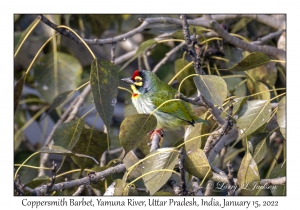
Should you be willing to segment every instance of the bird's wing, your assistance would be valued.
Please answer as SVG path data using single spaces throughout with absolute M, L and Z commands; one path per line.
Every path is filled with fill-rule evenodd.
M 161 106 L 158 110 L 159 111 L 172 115 L 191 124 L 195 124 L 194 123 L 197 118 L 197 117 L 192 114 L 190 106 L 186 102 L 180 101 L 170 101 Z M 152 99 L 152 103 L 157 107 L 158 107 L 167 100 L 174 99 L 175 93 L 174 93 L 167 91 L 160 91 L 159 93 L 159 97 L 156 97 L 157 94 L 154 93 L 151 98 Z

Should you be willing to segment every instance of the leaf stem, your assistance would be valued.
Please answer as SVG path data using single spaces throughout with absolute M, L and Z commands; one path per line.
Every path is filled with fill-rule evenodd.
M 91 82 L 89 81 L 85 83 L 76 89 L 74 90 L 77 91 L 83 87 L 89 84 Z
M 30 155 L 19 167 L 16 171 L 14 177 L 15 180 L 17 177 L 17 175 L 22 166 L 25 165 L 26 162 L 32 157 L 37 154 L 39 154 L 39 150 L 38 152 L 36 152 Z
M 72 29 L 67 26 L 63 25 L 60 25 L 56 27 L 59 28 L 64 28 L 69 30 L 79 38 L 80 40 L 85 46 L 89 51 L 93 58 L 94 59 L 96 59 L 96 57 L 90 48 L 82 38 Z
M 58 33 L 52 36 L 47 40 L 46 41 L 40 48 L 36 54 L 35 55 L 35 56 L 27 69 L 25 73 L 27 75 L 36 59 L 42 50 L 46 45 L 46 43 L 47 45 L 49 41 L 50 42 L 54 37 L 58 35 Z
M 169 86 L 178 76 L 180 74 L 189 67 L 193 65 L 193 62 L 191 62 L 189 63 L 176 74 L 168 83 Z
M 14 59 L 15 58 L 22 46 L 32 31 L 33 31 L 40 21 L 40 18 L 38 18 L 34 21 L 36 21 L 32 27 L 25 36 L 24 38 L 17 49 L 14 55 Z

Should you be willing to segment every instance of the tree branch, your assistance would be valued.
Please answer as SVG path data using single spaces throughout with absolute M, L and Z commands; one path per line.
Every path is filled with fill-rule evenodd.
M 179 157 L 179 162 L 180 178 L 180 191 L 179 195 L 182 196 L 186 196 L 188 194 L 186 188 L 185 171 L 186 173 L 184 165 L 185 161 L 185 156 L 183 147 L 181 147 L 181 149 L 179 151 L 180 159 Z
M 281 30 L 274 32 L 267 35 L 261 38 L 260 38 L 256 41 L 251 42 L 251 44 L 260 45 L 272 39 L 281 35 L 285 30 Z
M 211 196 L 212 194 L 213 187 L 207 187 L 205 191 L 204 196 Z M 211 179 L 209 179 L 206 185 L 209 186 L 214 186 L 214 181 Z
M 180 18 L 182 23 L 183 33 L 185 41 L 186 44 L 188 48 L 188 52 L 191 56 L 194 62 L 194 69 L 196 73 L 201 75 L 205 73 L 204 72 L 201 67 L 200 58 L 200 53 L 197 53 L 195 49 L 195 45 L 197 44 L 196 38 L 196 34 L 195 29 L 192 37 L 191 35 L 190 37 L 189 26 L 185 15 L 180 15 Z
M 55 191 L 59 191 L 72 188 L 73 187 L 88 184 L 93 183 L 97 183 L 98 181 L 103 179 L 108 176 L 112 174 L 124 172 L 126 169 L 124 164 L 120 164 L 116 166 L 115 166 L 100 172 L 92 173 L 87 177 L 81 178 L 76 180 L 68 181 L 60 183 L 54 184 L 50 190 L 48 191 L 50 192 Z M 39 187 L 38 187 L 31 191 L 32 194 L 40 196 L 42 195 L 46 195 L 47 191 L 47 185 L 43 185 Z M 25 187 L 24 190 L 26 190 Z
M 79 44 L 81 43 L 80 39 L 70 31 L 64 28 L 58 28 L 58 26 L 57 25 L 53 23 L 45 17 L 42 15 L 37 16 L 40 18 L 42 22 L 43 22 L 50 27 L 56 31 L 60 34 L 69 38 Z
M 256 51 L 262 52 L 266 54 L 274 57 L 278 59 L 278 60 L 282 60 L 285 61 L 286 59 L 286 55 L 285 51 L 282 50 L 272 46 L 260 45 L 251 44 L 241 40 L 236 37 L 232 36 L 225 30 L 220 26 L 218 22 L 214 20 L 215 21 L 211 21 L 211 27 L 214 31 L 218 33 L 218 35 L 231 44 L 235 45 L 237 47 L 241 48 L 250 52 L 258 52 Z
M 222 149 L 223 148 L 227 146 L 238 138 L 238 132 L 237 128 L 233 128 L 226 134 L 222 136 L 222 137 L 214 147 L 209 153 L 207 157 L 209 162 L 212 162 L 216 156 Z
M 180 50 L 182 49 L 182 48 L 185 44 L 185 42 L 180 43 L 178 46 L 175 47 L 167 53 L 166 54 L 164 58 L 153 68 L 152 72 L 155 73 L 156 73 L 161 66 L 166 63 L 169 58 L 174 54 Z
M 285 21 L 279 21 L 273 17 L 266 15 L 226 15 L 222 16 L 218 15 L 210 15 L 214 20 L 209 20 L 202 18 L 195 19 L 191 20 L 185 20 L 188 25 L 200 26 L 212 29 L 220 36 L 225 40 L 234 45 L 250 52 L 254 52 L 259 51 L 274 57 L 280 60 L 285 60 L 286 55 L 285 51 L 276 48 L 271 46 L 261 46 L 245 42 L 235 37 L 228 34 L 216 21 L 217 20 L 222 20 L 230 18 L 245 17 L 250 17 L 258 21 L 274 27 L 279 30 L 285 29 Z M 143 20 L 141 18 L 142 24 L 136 28 L 128 32 L 118 36 L 112 38 L 102 39 L 84 39 L 85 42 L 90 45 L 98 45 L 113 44 L 113 43 L 126 41 L 129 37 L 142 32 L 152 24 L 158 23 L 165 24 L 174 24 L 179 25 L 186 24 L 180 20 L 172 18 L 166 17 L 159 17 L 155 18 L 147 18 Z M 74 40 L 78 37 L 73 37 L 74 35 L 67 30 L 58 32 Z M 55 30 L 57 26 L 49 21 L 44 21 L 45 23 Z M 190 39 L 190 37 L 185 37 Z
M 226 133 L 230 130 L 233 124 L 231 118 L 233 107 L 232 103 L 227 114 L 225 121 L 224 120 L 222 125 L 221 123 L 221 127 L 213 132 L 211 134 L 208 138 L 204 147 L 203 151 L 207 154 L 212 150 L 217 143 L 224 135 Z M 219 121 L 220 116 L 219 114 L 218 119 Z M 203 98 L 205 101 L 204 97 Z M 211 110 L 210 108 L 209 110 Z
M 87 85 L 84 89 L 81 94 L 74 99 L 68 108 L 62 115 L 55 125 L 53 127 L 44 144 L 44 146 L 51 145 L 53 145 L 53 141 L 52 138 L 57 127 L 61 124 L 65 122 L 69 122 L 69 121 L 73 120 L 78 112 L 79 108 L 83 103 L 86 96 L 87 96 L 91 89 L 91 85 Z M 49 156 L 49 153 L 41 153 L 40 156 L 40 168 L 42 168 L 44 168 Z M 40 169 L 39 172 L 38 176 L 41 176 L 45 174 L 44 170 L 42 169 Z
M 280 21 L 277 19 L 269 15 L 262 15 L 244 14 L 233 15 L 229 14 L 231 15 L 211 15 L 212 19 L 219 21 L 224 20 L 230 19 L 251 18 L 259 22 L 272 27 L 278 30 L 281 30 L 286 28 L 285 23 L 285 21 Z M 202 20 L 204 18 L 199 18 L 199 20 Z

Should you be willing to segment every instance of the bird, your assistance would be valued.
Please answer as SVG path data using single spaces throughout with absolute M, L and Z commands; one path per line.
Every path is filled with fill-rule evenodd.
M 195 123 L 207 123 L 207 121 L 197 117 L 192 110 L 191 104 L 181 100 L 172 101 L 166 103 L 160 107 L 159 106 L 163 103 L 170 99 L 174 99 L 178 91 L 171 86 L 165 83 L 157 77 L 155 73 L 147 70 L 135 70 L 131 77 L 120 79 L 124 82 L 130 84 L 131 88 L 133 91 L 131 99 L 138 113 L 151 114 L 158 106 L 159 108 L 153 113 L 157 120 L 157 124 L 156 129 L 150 132 L 151 138 L 150 136 L 151 141 L 156 133 L 162 137 L 163 137 L 165 130 L 176 130 L 185 125 L 190 125 L 194 126 Z

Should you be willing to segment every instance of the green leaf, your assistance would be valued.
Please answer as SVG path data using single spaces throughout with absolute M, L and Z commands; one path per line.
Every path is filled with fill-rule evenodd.
M 231 77 L 229 78 L 224 78 L 224 82 L 225 81 L 227 85 L 228 91 L 230 94 L 235 95 L 239 97 L 243 97 L 246 96 L 247 91 L 246 86 L 244 83 L 242 85 L 238 85 L 244 80 L 241 78 L 235 77 Z
M 277 78 L 277 71 L 276 64 L 273 62 L 269 62 L 265 64 L 255 68 L 248 71 L 247 72 L 248 77 L 251 77 L 253 81 L 258 81 L 263 83 L 269 87 L 273 87 L 275 85 Z
M 68 99 L 75 93 L 75 90 L 69 90 L 67 91 L 62 93 L 57 96 L 56 96 L 51 105 L 48 111 L 48 113 L 50 112 L 59 106 Z
M 226 99 L 227 95 L 227 85 L 226 83 L 221 77 L 213 75 L 199 75 L 201 76 L 194 77 L 194 81 L 198 89 L 201 93 L 207 100 L 220 107 L 222 107 L 223 101 Z
M 278 164 L 274 167 L 270 174 L 270 178 L 272 179 L 274 178 L 285 177 L 286 175 L 286 162 Z M 286 194 L 286 185 L 287 184 L 283 185 L 270 186 L 270 189 L 273 196 L 285 196 Z
M 64 148 L 60 146 L 53 145 L 51 146 L 45 146 L 38 151 L 41 153 L 57 154 L 61 155 L 70 156 L 74 155 L 71 151 Z
M 266 140 L 267 142 L 267 138 L 264 138 L 263 140 L 259 142 L 255 148 L 253 156 L 254 159 L 257 164 L 261 162 L 265 157 L 267 153 L 268 150 Z
M 247 82 L 247 86 L 251 94 L 259 93 L 261 94 L 255 94 L 257 95 L 253 96 L 253 99 L 260 100 L 270 100 L 270 93 L 269 89 L 264 83 L 256 81 L 254 83 L 252 80 L 248 79 Z
M 223 47 L 224 51 L 224 58 L 228 60 L 230 62 L 224 62 L 225 68 L 229 68 L 237 63 L 241 60 L 242 60 L 244 56 L 243 55 L 242 50 L 239 48 L 237 48 L 228 43 L 224 43 Z
M 277 121 L 280 128 L 281 133 L 285 139 L 286 137 L 286 97 L 284 96 L 280 101 L 278 105 L 277 117 Z
M 124 149 L 126 154 L 137 146 L 147 134 L 149 132 L 155 129 L 157 122 L 156 118 L 152 115 L 146 114 L 136 114 L 125 118 L 120 127 L 120 131 L 119 135 L 120 143 Z
M 144 183 L 146 187 L 150 192 L 150 195 L 152 195 L 156 192 L 168 181 L 172 174 L 172 172 L 165 171 L 161 171 L 153 172 L 153 171 L 162 169 L 166 169 L 173 170 L 176 164 L 177 164 L 178 152 L 175 148 L 161 148 L 149 154 L 142 163 L 142 171 L 143 177 Z
M 118 67 L 113 65 L 110 61 L 103 60 L 99 59 L 96 59 L 92 61 L 90 77 L 90 82 L 94 99 L 94 102 L 97 110 L 107 129 L 109 133 L 110 129 L 110 124 L 113 116 L 115 104 L 116 104 L 117 100 L 116 98 L 118 93 L 118 84 L 119 80 L 118 75 Z
M 198 149 L 186 154 L 188 155 L 187 156 L 185 160 L 185 164 L 187 172 L 201 179 L 204 179 L 204 177 L 207 181 L 213 175 L 211 170 L 210 165 L 205 154 L 202 149 Z
M 43 175 L 35 178 L 31 181 L 26 184 L 26 186 L 27 186 L 33 189 L 45 183 L 51 182 L 50 181 L 50 177 L 47 176 L 47 175 Z
M 128 65 L 129 64 L 139 56 L 144 53 L 153 45 L 154 45 L 157 41 L 153 39 L 151 39 L 146 41 L 142 43 L 141 43 L 134 56 L 129 60 L 121 67 L 120 71 L 127 67 Z
M 103 153 L 107 148 L 108 147 L 107 142 L 107 134 L 97 130 L 90 129 L 86 129 L 84 128 L 81 133 L 80 137 L 78 141 L 75 145 L 72 150 L 73 153 L 78 153 L 87 155 L 92 157 L 96 159 L 96 160 L 100 160 L 101 157 Z M 81 169 L 87 168 L 92 166 L 96 164 L 95 163 L 92 159 L 88 158 L 84 158 L 75 156 L 72 156 L 73 161 L 78 165 L 79 165 Z
M 141 140 L 140 143 L 138 143 L 137 147 L 144 155 L 145 156 L 149 154 L 150 152 L 150 148 L 148 144 L 150 140 L 150 136 L 149 135 L 145 135 Z
M 74 57 L 67 54 L 60 52 L 54 53 L 50 53 L 45 55 L 40 58 L 37 62 L 37 64 L 34 69 L 34 75 L 36 83 L 36 88 L 42 96 L 48 103 L 52 103 L 56 96 L 63 92 L 71 90 L 76 89 L 79 84 L 81 77 L 82 67 L 79 61 Z
M 127 153 L 123 160 L 124 166 L 125 164 L 126 169 L 130 168 L 130 167 L 139 161 L 139 160 L 133 152 L 134 151 L 131 151 Z M 141 172 L 142 169 L 141 164 L 138 164 L 128 175 L 128 176 L 127 180 L 131 181 L 132 180 L 136 179 L 136 178 L 141 176 L 142 173 Z M 148 149 L 149 151 L 149 148 Z
M 18 132 L 19 128 L 23 127 L 27 121 L 26 118 L 26 112 L 22 110 L 18 109 L 15 113 L 14 120 L 15 127 L 18 128 L 16 131 L 15 129 L 15 134 Z M 26 138 L 23 132 L 22 132 L 18 135 L 14 135 L 14 151 L 18 151 L 17 150 L 20 146 L 24 138 L 25 140 Z
M 79 139 L 80 136 L 84 125 L 84 120 L 83 118 L 81 119 L 75 120 L 65 123 L 59 125 L 56 129 L 53 135 L 53 139 L 54 143 L 56 146 L 60 146 L 71 151 Z
M 261 52 L 254 52 L 252 53 L 251 53 L 240 61 L 240 62 L 228 69 L 226 70 L 231 71 L 246 71 L 262 65 L 270 61 L 270 59 L 268 56 Z
M 269 101 L 265 100 L 255 100 L 251 101 L 247 101 L 238 113 L 237 126 L 239 130 L 239 135 L 238 140 L 254 132 L 268 121 L 271 115 L 271 106 Z
M 181 73 L 178 75 L 177 79 L 179 83 L 183 80 L 185 81 L 182 84 L 180 91 L 182 93 L 186 96 L 190 96 L 194 94 L 197 90 L 194 82 L 192 77 L 187 78 L 189 79 L 184 80 L 184 78 L 194 73 L 194 69 L 193 66 L 190 66 L 190 67 L 186 69 Z M 175 75 L 187 65 L 189 64 L 189 62 L 183 59 L 177 59 L 175 62 Z
M 257 193 L 257 189 L 254 186 L 260 181 L 260 177 L 257 165 L 250 153 L 246 153 L 242 160 L 237 176 L 238 180 L 238 184 L 242 190 L 242 194 L 245 195 L 254 195 Z
M 26 77 L 26 74 L 25 74 L 16 82 L 14 90 L 14 112 L 15 112 L 19 104 L 19 100 L 20 100 L 24 85 Z
M 233 116 L 241 109 L 248 99 L 248 97 L 239 97 L 241 98 L 237 98 L 233 99 L 234 103 L 233 104 L 233 112 L 232 116 Z
M 184 138 L 184 142 L 188 141 L 190 142 L 185 143 L 185 149 L 187 153 L 193 151 L 194 151 L 200 148 L 204 137 L 198 137 L 203 133 L 204 127 L 207 125 L 203 123 L 198 123 L 193 126 L 192 125 L 186 126 L 186 128 Z M 190 139 L 191 141 L 189 141 Z
M 227 152 L 224 159 L 223 163 L 223 167 L 221 168 L 223 168 L 227 167 L 227 163 L 229 162 L 233 162 L 237 160 L 239 161 L 240 160 L 235 158 L 240 154 L 238 153 L 244 152 L 245 149 L 243 148 L 238 149 L 234 148 L 230 148 Z M 215 160 L 217 160 L 216 158 Z

